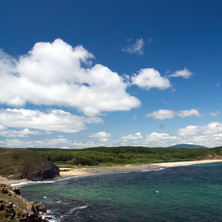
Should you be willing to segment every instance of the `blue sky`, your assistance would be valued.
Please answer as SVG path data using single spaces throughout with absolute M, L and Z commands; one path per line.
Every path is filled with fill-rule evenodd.
M 9 147 L 45 147 L 78 148 L 101 146 L 119 146 L 126 145 L 155 147 L 160 146 L 167 146 L 180 143 L 187 143 L 203 145 L 210 147 L 220 146 L 222 142 L 222 105 L 221 101 L 222 87 L 222 68 L 221 64 L 222 52 L 222 2 L 218 0 L 180 0 L 153 0 L 139 1 L 127 0 L 61 1 L 55 0 L 23 1 L 10 1 L 2 0 L 0 4 L 0 84 L 0 146 Z

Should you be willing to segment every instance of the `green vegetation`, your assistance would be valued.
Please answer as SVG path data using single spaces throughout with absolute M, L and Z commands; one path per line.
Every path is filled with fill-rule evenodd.
M 194 160 L 222 158 L 222 147 L 201 149 L 172 148 L 156 148 L 134 147 L 99 147 L 97 148 L 77 149 L 71 150 L 49 149 L 30 149 L 33 151 L 53 162 L 59 165 L 86 165 L 90 166 L 94 165 L 103 165 L 126 164 L 130 164 L 153 163 L 161 162 L 182 161 Z

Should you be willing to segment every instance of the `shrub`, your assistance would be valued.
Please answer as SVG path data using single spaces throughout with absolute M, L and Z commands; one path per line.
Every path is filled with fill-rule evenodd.
M 74 165 L 78 165 L 78 164 L 91 166 L 98 165 L 98 164 L 94 159 L 82 156 L 78 156 L 76 157 L 72 160 L 72 164 Z

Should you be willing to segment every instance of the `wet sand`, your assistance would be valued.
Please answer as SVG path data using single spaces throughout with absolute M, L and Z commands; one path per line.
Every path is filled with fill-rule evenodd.
M 113 173 L 130 172 L 134 172 L 139 171 L 152 170 L 162 168 L 157 165 L 151 164 L 143 164 L 141 165 L 131 165 L 117 166 L 113 166 L 95 167 L 90 167 L 78 169 L 71 169 L 67 171 L 61 171 L 60 174 L 62 178 L 64 178 L 76 176 L 84 176 L 88 175 L 105 174 Z
M 200 164 L 207 163 L 222 162 L 222 160 L 216 159 L 218 160 L 210 160 L 190 161 L 176 162 L 158 163 L 148 164 L 134 165 L 130 164 L 122 166 L 114 166 L 96 167 L 92 167 L 72 168 L 60 168 L 60 177 L 54 179 L 70 178 L 68 177 L 84 176 L 100 174 L 119 173 L 124 172 L 128 172 L 145 171 L 152 170 L 169 167 L 187 166 L 188 165 Z M 29 180 L 24 180 L 26 179 L 20 180 L 9 180 L 6 178 L 0 176 L 0 183 L 11 185 L 9 184 L 16 184 L 24 182 L 29 182 Z
M 10 180 L 5 177 L 0 176 L 0 184 L 4 184 L 8 185 L 20 183 L 27 182 L 31 181 L 26 179 L 18 180 Z

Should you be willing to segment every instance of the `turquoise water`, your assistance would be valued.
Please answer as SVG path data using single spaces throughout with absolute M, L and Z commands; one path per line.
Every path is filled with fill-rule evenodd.
M 73 221 L 139 221 L 202 221 L 210 222 L 213 221 L 222 221 L 222 163 L 216 163 L 212 164 L 206 164 L 184 167 L 168 168 L 160 171 L 138 172 L 91 176 L 78 178 L 47 184 L 33 185 L 25 186 L 21 188 L 22 195 L 28 199 L 36 201 L 42 201 L 46 206 L 49 211 L 54 217 L 54 221 L 68 222 Z

